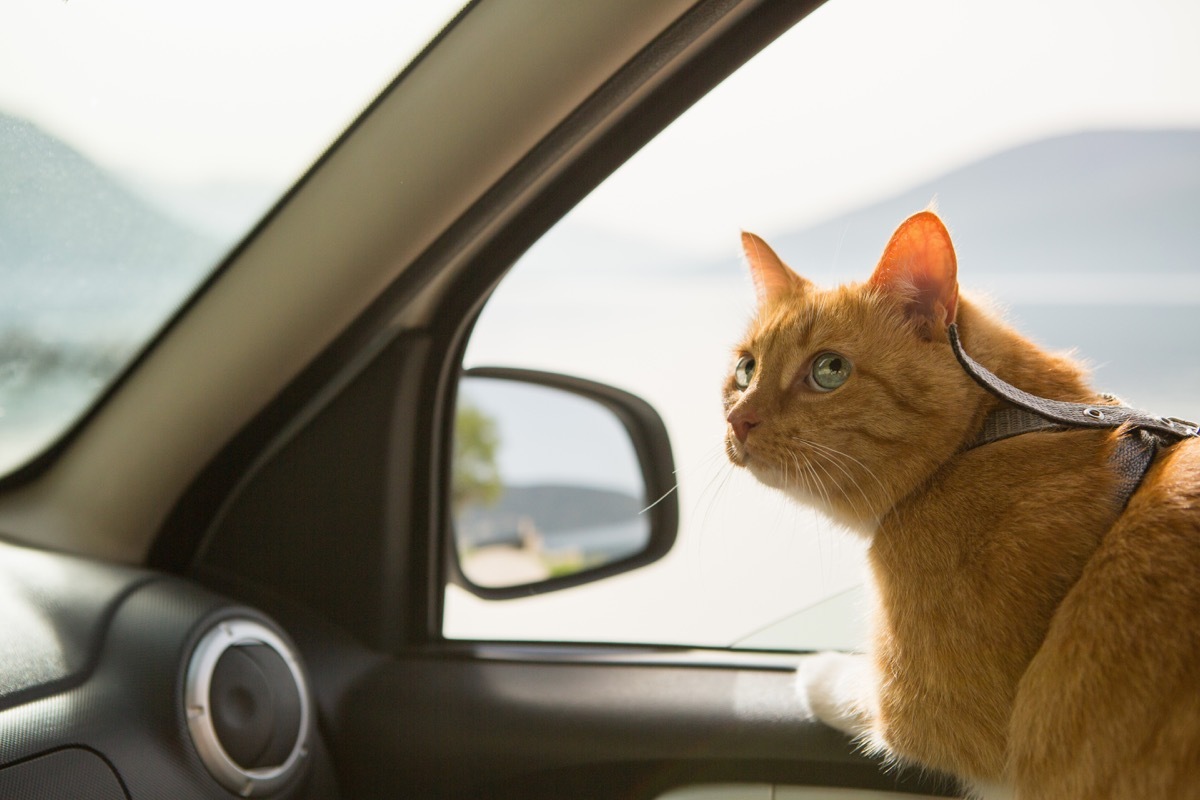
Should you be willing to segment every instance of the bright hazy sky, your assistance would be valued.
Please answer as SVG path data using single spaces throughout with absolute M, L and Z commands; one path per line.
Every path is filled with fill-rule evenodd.
M 1200 3 L 1195 0 L 1026 0 L 997 4 L 941 0 L 832 0 L 721 87 L 590 200 L 580 214 L 582 222 L 702 251 L 743 225 L 762 231 L 816 221 L 990 152 L 1053 133 L 1112 127 L 1200 127 Z M 152 0 L 7 0 L 0 9 L 0 109 L 29 117 L 115 171 L 151 183 L 241 183 L 288 185 L 452 13 L 454 4 L 377 0 L 331 3 L 227 0 L 183 3 Z M 670 205 L 627 184 L 634 180 L 681 188 Z
M 946 0 L 832 0 L 777 41 L 698 104 L 588 200 L 580 213 L 589 223 L 623 231 L 638 223 L 646 234 L 699 253 L 728 250 L 740 227 L 769 235 L 833 217 L 985 155 L 1046 136 L 1100 128 L 1200 127 L 1200 3 L 1195 0 L 1017 0 L 1000 4 Z M 668 208 L 659 193 L 638 191 L 632 184 L 679 187 Z
M 294 179 L 459 8 L 462 0 L 339 0 L 335 3 L 310 0 L 6 0 L 0 6 L 0 110 L 28 117 L 115 171 L 159 182 L 282 182 Z

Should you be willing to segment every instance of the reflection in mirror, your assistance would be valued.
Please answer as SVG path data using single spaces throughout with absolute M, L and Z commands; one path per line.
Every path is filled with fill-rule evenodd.
M 468 375 L 461 381 L 456 415 L 451 497 L 458 557 L 464 577 L 479 587 L 493 588 L 513 587 L 568 576 L 629 558 L 646 549 L 650 539 L 650 519 L 640 513 L 646 506 L 642 471 L 628 432 L 611 410 L 596 401 L 565 390 L 513 380 Z

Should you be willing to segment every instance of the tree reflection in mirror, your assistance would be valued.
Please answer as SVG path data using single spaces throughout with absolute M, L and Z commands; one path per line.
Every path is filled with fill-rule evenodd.
M 451 499 L 459 564 L 464 576 L 475 585 L 491 589 L 519 586 L 572 575 L 626 559 L 643 551 L 650 541 L 650 520 L 640 512 L 647 506 L 642 471 L 628 431 L 614 413 L 601 403 L 569 391 L 521 381 L 468 375 L 461 380 L 456 415 Z

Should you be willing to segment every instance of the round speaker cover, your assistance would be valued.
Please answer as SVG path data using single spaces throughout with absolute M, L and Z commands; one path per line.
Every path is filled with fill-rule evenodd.
M 185 686 L 185 701 L 189 729 L 198 754 L 214 778 L 226 788 L 242 796 L 262 795 L 278 789 L 298 771 L 306 755 L 310 713 L 307 687 L 296 656 L 281 636 L 259 621 L 239 618 L 220 621 L 199 640 L 189 663 Z

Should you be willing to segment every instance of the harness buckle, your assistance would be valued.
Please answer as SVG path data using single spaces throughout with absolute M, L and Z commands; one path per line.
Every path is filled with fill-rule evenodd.
M 1177 417 L 1166 417 L 1161 420 L 1168 424 L 1173 428 L 1178 430 L 1182 434 L 1189 437 L 1193 437 L 1200 436 L 1200 424 L 1184 419 Z

